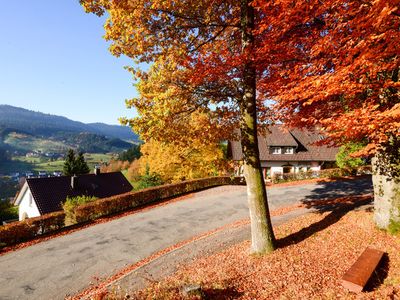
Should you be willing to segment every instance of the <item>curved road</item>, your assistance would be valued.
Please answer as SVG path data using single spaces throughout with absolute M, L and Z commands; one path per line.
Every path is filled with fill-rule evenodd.
M 130 215 L 105 223 L 96 225 L 85 229 L 0 256 L 0 299 L 62 299 L 83 289 L 97 278 L 103 278 L 111 275 L 125 266 L 139 261 L 164 248 L 202 233 L 247 217 L 248 211 L 245 186 L 222 186 L 196 193 L 193 197 L 143 212 Z M 367 193 L 372 192 L 372 185 L 369 177 L 356 180 L 285 187 L 268 188 L 269 203 L 272 210 L 302 201 Z

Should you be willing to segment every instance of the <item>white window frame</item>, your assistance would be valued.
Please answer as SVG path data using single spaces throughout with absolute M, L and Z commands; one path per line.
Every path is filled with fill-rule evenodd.
M 281 148 L 282 147 L 272 147 L 271 151 L 273 155 L 274 154 L 281 154 L 282 153 Z
M 292 147 L 288 147 L 284 148 L 284 154 L 294 154 L 294 148 Z

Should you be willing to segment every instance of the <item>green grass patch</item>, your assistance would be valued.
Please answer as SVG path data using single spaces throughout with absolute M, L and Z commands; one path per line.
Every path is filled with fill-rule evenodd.
M 16 133 L 11 133 L 5 138 L 4 143 L 9 145 L 16 149 L 24 151 L 31 151 L 33 149 L 44 152 L 52 152 L 61 153 L 66 151 L 70 147 L 62 142 L 48 139 L 44 139 L 35 137 L 29 135 L 25 135 Z
M 24 173 L 30 171 L 38 172 L 40 171 L 44 171 L 48 173 L 51 173 L 55 171 L 63 171 L 64 159 L 62 158 L 56 160 L 52 160 L 48 158 L 44 157 L 37 157 L 15 156 L 9 161 L 2 163 L 0 167 L 0 174 L 8 174 L 16 172 Z M 109 162 L 116 154 L 109 154 L 91 153 L 84 155 L 89 167 L 92 172 L 95 165 L 100 165 L 104 163 Z
M 388 232 L 393 235 L 397 235 L 400 234 L 400 221 L 397 221 L 397 222 L 393 220 L 391 220 L 388 227 Z

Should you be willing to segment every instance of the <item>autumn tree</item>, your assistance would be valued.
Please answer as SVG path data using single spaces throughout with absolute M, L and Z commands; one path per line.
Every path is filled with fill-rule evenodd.
M 142 1 L 80 0 L 86 11 L 101 15 L 107 11 L 109 16 L 105 26 L 105 38 L 111 42 L 110 51 L 117 56 L 123 54 L 131 58 L 136 62 L 156 63 L 162 71 L 175 72 L 174 81 L 165 86 L 159 85 L 163 92 L 172 93 L 170 108 L 188 113 L 198 110 L 207 112 L 212 106 L 218 121 L 234 120 L 241 131 L 240 137 L 244 156 L 244 166 L 248 192 L 248 199 L 251 221 L 252 242 L 251 251 L 255 253 L 265 253 L 274 250 L 274 237 L 268 207 L 267 197 L 260 165 L 257 135 L 257 116 L 261 117 L 263 110 L 257 109 L 256 90 L 257 71 L 253 56 L 256 52 L 254 32 L 257 12 L 249 0 L 233 1 Z M 146 80 L 149 73 L 129 68 L 138 79 Z M 142 123 L 144 133 L 149 124 Z M 169 127 L 171 123 L 166 123 L 164 127 Z
M 208 177 L 223 174 L 223 170 L 224 162 L 222 150 L 218 145 L 212 144 L 204 144 L 200 142 L 196 142 L 187 147 L 180 147 L 171 143 L 165 143 L 154 140 L 150 140 L 142 146 L 143 155 L 139 160 L 142 174 L 148 166 L 150 172 L 160 175 L 163 182 L 175 182 L 192 179 Z
M 279 2 L 283 10 L 271 10 L 272 3 L 265 1 L 257 1 L 258 8 L 266 14 L 273 12 L 281 16 L 282 23 L 274 28 L 280 27 L 281 34 L 291 45 L 291 59 L 270 64 L 270 76 L 261 78 L 259 84 L 259 95 L 276 101 L 276 109 L 280 111 L 279 119 L 292 126 L 313 128 L 318 127 L 324 130 L 328 136 L 326 143 L 340 145 L 367 141 L 366 146 L 358 151 L 358 155 L 375 155 L 375 219 L 380 227 L 387 227 L 389 221 L 386 216 L 394 216 L 400 221 L 399 213 L 400 207 L 398 200 L 400 196 L 396 192 L 395 182 L 400 182 L 400 154 L 397 146 L 400 142 L 400 115 L 399 80 L 400 58 L 399 54 L 400 24 L 399 0 L 391 1 L 380 0 L 372 1 L 340 0 L 342 1 L 312 1 L 293 3 L 286 1 Z M 293 11 L 295 6 L 304 8 L 304 15 L 298 15 L 298 25 L 293 27 L 287 18 L 293 15 L 283 13 L 284 9 Z M 260 25 L 259 34 L 274 37 L 274 31 L 265 18 Z M 258 49 L 267 58 L 272 48 L 266 44 Z M 387 197 L 380 202 L 382 191 L 387 191 Z M 379 215 L 385 215 L 386 220 L 379 221 Z M 271 81 L 275 82 L 275 88 L 271 90 Z

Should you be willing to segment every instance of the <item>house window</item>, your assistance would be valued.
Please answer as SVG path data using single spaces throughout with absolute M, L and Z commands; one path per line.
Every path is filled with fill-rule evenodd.
M 29 206 L 31 207 L 32 206 L 33 198 L 31 193 L 30 192 L 28 197 L 29 201 Z
M 274 154 L 281 154 L 281 148 L 279 147 L 272 147 L 271 151 L 273 155 Z
M 287 154 L 293 154 L 294 152 L 294 148 L 292 147 L 287 147 L 284 149 L 284 153 Z
M 285 174 L 292 173 L 293 171 L 293 167 L 288 165 L 289 166 L 283 166 L 283 173 Z

